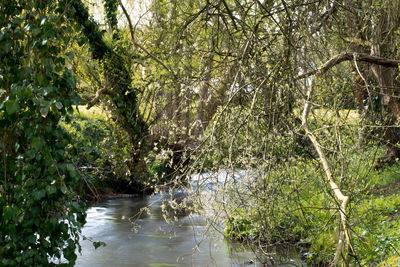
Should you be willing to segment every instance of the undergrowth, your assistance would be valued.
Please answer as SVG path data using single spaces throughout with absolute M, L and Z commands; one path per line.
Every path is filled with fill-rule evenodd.
M 325 265 L 330 263 L 337 247 L 338 235 L 341 228 L 337 206 L 322 178 L 324 174 L 317 160 L 311 160 L 298 162 L 285 163 L 288 167 L 271 168 L 252 185 L 247 197 L 241 193 L 241 198 L 246 200 L 241 207 L 228 206 L 225 233 L 226 237 L 262 246 L 282 244 L 296 244 L 301 248 L 307 262 L 318 265 Z M 373 150 L 369 149 L 363 153 L 359 153 L 348 159 L 345 173 L 339 181 L 344 190 L 351 198 L 351 204 L 347 215 L 352 241 L 352 248 L 348 260 L 351 264 L 360 265 L 378 265 L 389 266 L 393 262 L 398 262 L 400 254 L 400 195 L 399 191 L 400 175 L 400 165 L 396 164 L 381 170 L 371 169 L 372 162 L 364 157 Z M 225 194 L 231 197 L 236 193 L 232 191 Z
M 141 193 L 144 189 L 160 182 L 165 175 L 166 169 L 161 158 L 155 153 L 151 153 L 146 162 L 148 177 L 137 177 L 137 174 L 132 171 L 131 165 L 134 152 L 126 134 L 113 120 L 107 118 L 106 113 L 97 106 L 87 111 L 84 106 L 80 106 L 79 109 L 75 109 L 70 121 L 63 121 L 59 123 L 69 134 L 74 140 L 74 148 L 77 152 L 79 160 L 75 163 L 82 175 L 82 183 L 80 183 L 79 194 L 87 198 L 95 199 L 100 198 L 102 194 L 115 193 Z

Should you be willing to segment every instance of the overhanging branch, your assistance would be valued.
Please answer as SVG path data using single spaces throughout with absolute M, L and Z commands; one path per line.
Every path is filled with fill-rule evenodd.
M 302 115 L 302 126 L 305 131 L 306 135 L 311 141 L 313 145 L 319 156 L 320 161 L 323 167 L 326 177 L 326 179 L 330 186 L 330 188 L 341 205 L 338 208 L 340 216 L 343 229 L 339 235 L 338 246 L 335 255 L 334 260 L 330 266 L 336 266 L 340 256 L 342 255 L 342 249 L 346 242 L 347 242 L 346 246 L 350 246 L 350 237 L 348 232 L 347 219 L 346 209 L 350 199 L 348 195 L 344 195 L 342 191 L 335 181 L 326 156 L 315 136 L 310 129 L 308 123 L 308 116 L 310 112 L 311 106 L 311 100 L 313 92 L 314 86 L 314 78 L 307 90 L 307 99 L 306 99 Z M 332 61 L 334 62 L 328 66 L 334 66 L 333 63 L 338 61 Z M 318 70 L 316 73 L 319 74 Z
M 400 60 L 391 59 L 377 56 L 372 56 L 368 54 L 362 53 L 350 52 L 346 52 L 348 53 L 343 53 L 335 56 L 330 59 L 318 68 L 314 70 L 304 73 L 293 78 L 296 80 L 303 79 L 318 73 L 323 74 L 331 68 L 345 61 L 355 60 L 369 63 L 379 65 L 386 67 L 396 68 L 400 65 Z

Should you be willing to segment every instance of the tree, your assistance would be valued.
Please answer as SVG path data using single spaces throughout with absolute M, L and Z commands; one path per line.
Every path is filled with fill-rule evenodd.
M 295 184 L 301 189 L 308 181 L 298 184 L 298 180 L 287 169 L 296 169 L 296 150 L 301 146 L 311 158 L 318 158 L 326 179 L 320 179 L 319 183 L 323 189 L 329 200 L 324 209 L 334 208 L 339 222 L 337 229 L 337 249 L 331 259 L 334 265 L 341 261 L 348 262 L 350 257 L 357 259 L 348 225 L 352 225 L 352 219 L 348 211 L 349 195 L 357 194 L 362 189 L 349 186 L 356 181 L 347 167 L 352 164 L 354 127 L 347 124 L 343 96 L 349 99 L 353 98 L 354 88 L 363 92 L 363 113 L 371 117 L 368 130 L 382 128 L 386 130 L 367 141 L 381 147 L 384 142 L 389 149 L 383 162 L 391 162 L 398 157 L 398 137 L 396 124 L 398 108 L 396 78 L 398 37 L 395 33 L 399 27 L 397 1 L 330 1 L 324 2 L 296 1 L 208 1 L 187 16 L 185 27 L 202 22 L 200 14 L 219 41 L 212 43 L 212 37 L 208 36 L 210 50 L 197 52 L 203 55 L 205 81 L 211 81 L 208 86 L 199 86 L 199 106 L 205 106 L 204 96 L 212 90 L 209 99 L 226 83 L 223 97 L 217 99 L 222 101 L 212 113 L 207 129 L 202 137 L 208 142 L 197 154 L 195 158 L 199 168 L 211 160 L 218 170 L 221 166 L 234 172 L 238 168 L 253 170 L 257 168 L 260 181 L 249 180 L 247 186 L 237 181 L 229 196 L 224 190 L 229 191 L 228 185 L 221 190 L 220 204 L 226 211 L 229 222 L 238 222 L 236 231 L 240 232 L 253 216 L 259 218 L 254 227 L 273 232 L 285 227 L 291 237 L 296 234 L 294 225 L 306 222 L 311 214 L 300 207 L 302 214 L 294 215 L 280 209 L 279 204 L 283 199 L 299 204 L 286 192 Z M 241 214 L 231 200 L 245 205 L 253 201 L 257 204 L 254 211 L 246 207 Z M 382 121 L 371 118 L 378 117 L 374 98 L 379 96 L 381 100 Z M 276 219 L 275 229 L 271 218 L 282 213 L 291 218 L 283 222 Z M 272 236 L 260 234 L 258 240 L 273 242 Z M 344 84 L 341 95 L 335 93 L 337 87 Z M 302 127 L 298 122 L 301 115 L 300 110 L 304 110 Z M 370 147 L 365 144 L 359 149 L 366 153 Z M 226 71 L 227 75 L 220 75 L 217 65 Z M 312 143 L 317 153 L 308 150 Z M 263 199 L 259 202 L 255 201 L 254 194 Z M 197 117 L 203 117 L 202 112 L 198 110 Z M 310 114 L 311 105 L 317 109 Z M 306 77 L 317 74 L 312 80 Z M 275 171 L 289 176 L 276 175 Z M 263 214 L 257 212 L 261 205 Z M 303 101 L 309 104 L 303 109 Z
M 129 167 L 132 173 L 131 182 L 134 187 L 141 187 L 141 181 L 146 177 L 146 167 L 143 160 L 147 149 L 147 138 L 148 127 L 143 120 L 139 110 L 139 106 L 137 96 L 137 89 L 132 87 L 132 78 L 129 72 L 129 66 L 125 63 L 126 59 L 122 56 L 124 43 L 122 35 L 118 28 L 117 16 L 118 1 L 114 0 L 109 0 L 104 2 L 106 17 L 108 23 L 111 31 L 112 39 L 111 45 L 107 44 L 104 40 L 101 32 L 96 22 L 91 19 L 87 9 L 80 1 L 71 1 L 71 5 L 73 9 L 69 11 L 68 15 L 74 20 L 78 28 L 81 29 L 85 39 L 89 43 L 90 49 L 93 59 L 98 61 L 103 70 L 104 82 L 103 87 L 96 92 L 96 97 L 89 102 L 87 108 L 90 108 L 98 102 L 102 96 L 107 95 L 109 100 L 108 105 L 115 119 L 128 136 L 132 154 L 129 160 Z

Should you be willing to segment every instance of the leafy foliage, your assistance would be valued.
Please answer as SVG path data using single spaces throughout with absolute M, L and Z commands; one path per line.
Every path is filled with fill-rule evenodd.
M 302 128 L 301 111 L 310 79 L 299 81 L 295 75 L 315 69 L 335 54 L 350 51 L 398 58 L 398 4 L 390 1 L 344 1 L 342 6 L 333 1 L 218 1 L 151 1 L 146 22 L 124 28 L 118 22 L 118 0 L 104 0 L 105 28 L 94 21 L 81 0 L 36 1 L 5 0 L 0 3 L 0 163 L 0 209 L 1 214 L 0 265 L 47 265 L 49 260 L 65 257 L 70 265 L 74 263 L 79 231 L 84 221 L 84 206 L 74 192 L 82 181 L 87 183 L 106 182 L 115 186 L 116 179 L 141 187 L 150 183 L 185 181 L 195 171 L 228 169 L 233 173 L 241 169 L 253 173 L 248 178 L 224 183 L 215 199 L 226 215 L 226 236 L 261 245 L 288 242 L 309 243 L 308 256 L 313 263 L 324 264 L 332 260 L 341 230 L 338 202 L 326 182 L 317 156 Z M 394 71 L 380 71 L 356 60 L 338 66 L 312 80 L 315 88 L 309 120 L 310 128 L 326 154 L 335 180 L 343 192 L 352 198 L 347 220 L 354 234 L 341 255 L 345 263 L 360 263 L 360 257 L 366 255 L 362 264 L 376 264 L 387 256 L 393 256 L 398 242 L 396 218 L 398 214 L 398 199 L 386 197 L 372 200 L 366 197 L 373 187 L 373 179 L 385 175 L 371 169 L 375 155 L 382 155 L 382 144 L 388 144 L 391 159 L 396 159 L 399 137 L 397 124 L 399 113 Z M 86 120 L 73 115 L 72 105 L 79 104 L 75 92 L 96 93 L 93 104 L 102 103 L 111 114 L 112 121 Z M 381 232 L 365 214 L 386 223 Z M 79 88 L 72 72 L 82 72 Z M 187 166 L 186 172 L 177 169 Z M 178 175 L 171 181 L 171 173 Z
M 78 158 L 77 167 L 82 176 L 82 182 L 79 186 L 79 193 L 89 198 L 95 199 L 99 197 L 98 193 L 108 192 L 108 190 L 119 192 L 138 192 L 143 188 L 139 187 L 135 188 L 134 187 L 128 188 L 127 185 L 134 174 L 132 174 L 128 160 L 132 152 L 126 133 L 113 122 L 98 115 L 92 116 L 85 115 L 76 111 L 72 117 L 72 121 L 68 123 L 62 120 L 61 124 L 67 133 L 73 138 L 74 142 L 73 146 L 78 153 Z
M 71 266 L 76 261 L 76 252 L 79 247 L 79 232 L 85 221 L 85 205 L 77 197 L 74 190 L 79 182 L 79 175 L 74 165 L 75 153 L 71 145 L 71 139 L 59 125 L 60 118 L 70 119 L 72 105 L 77 103 L 78 98 L 74 91 L 76 84 L 75 79 L 65 62 L 65 52 L 73 32 L 64 16 L 66 6 L 64 1 L 1 1 L 0 8 L 0 88 L 5 91 L 1 94 L 0 117 L 1 170 L 0 199 L 0 265 L 15 266 L 31 266 L 50 265 L 58 259 L 65 258 Z

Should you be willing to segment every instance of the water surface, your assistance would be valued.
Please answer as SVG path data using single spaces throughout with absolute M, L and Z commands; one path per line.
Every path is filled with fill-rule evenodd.
M 155 267 L 168 266 L 262 266 L 266 259 L 257 258 L 256 254 L 249 249 L 245 250 L 238 245 L 227 242 L 219 232 L 208 228 L 204 219 L 200 215 L 182 216 L 177 222 L 168 224 L 163 218 L 160 196 L 149 196 L 142 198 L 109 200 L 96 204 L 87 211 L 87 223 L 83 229 L 83 235 L 95 241 L 101 241 L 106 243 L 106 247 L 101 247 L 95 250 L 91 242 L 87 240 L 81 240 L 82 255 L 78 256 L 76 266 L 151 266 Z M 296 266 L 300 263 L 287 257 L 286 264 L 275 262 L 274 266 Z M 149 212 L 141 212 L 142 207 L 149 207 Z M 271 266 L 271 260 L 268 264 L 264 266 Z M 275 257 L 274 252 L 271 257 Z

